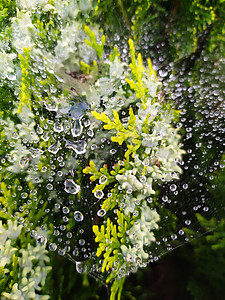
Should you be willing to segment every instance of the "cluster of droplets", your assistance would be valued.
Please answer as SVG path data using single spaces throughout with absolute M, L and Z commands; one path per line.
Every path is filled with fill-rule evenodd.
M 116 85 L 117 78 L 113 81 L 113 71 L 110 80 L 103 79 L 98 81 L 94 89 L 89 91 L 89 104 L 71 91 L 70 97 L 60 97 L 63 85 L 67 86 L 78 85 L 75 80 L 68 83 L 66 77 L 57 74 L 53 63 L 58 64 L 52 57 L 48 56 L 44 58 L 39 50 L 31 52 L 32 65 L 31 70 L 35 75 L 36 84 L 32 91 L 38 97 L 44 97 L 41 108 L 35 105 L 33 115 L 25 105 L 23 109 L 23 126 L 10 129 L 10 123 L 5 130 L 5 134 L 10 136 L 10 153 L 1 161 L 3 166 L 7 162 L 10 166 L 7 170 L 17 175 L 27 169 L 27 179 L 34 185 L 31 190 L 27 185 L 22 186 L 18 184 L 16 193 L 9 184 L 7 189 L 12 190 L 12 197 L 25 204 L 19 206 L 19 211 L 29 215 L 29 207 L 32 203 L 36 203 L 36 210 L 45 205 L 45 214 L 51 215 L 54 229 L 53 236 L 49 238 L 44 234 L 32 229 L 32 222 L 25 223 L 25 217 L 18 217 L 18 222 L 24 224 L 40 245 L 48 244 L 49 251 L 57 251 L 61 255 L 72 254 L 75 258 L 77 271 L 81 273 L 88 270 L 83 260 L 92 257 L 91 243 L 88 239 L 87 227 L 97 222 L 104 222 L 105 210 L 101 208 L 100 203 L 107 196 L 98 188 L 90 198 L 91 183 L 78 181 L 79 164 L 87 164 L 90 157 L 100 156 L 99 166 L 105 158 L 116 161 L 119 150 L 113 146 L 106 133 L 102 131 L 102 135 L 99 140 L 95 135 L 97 125 L 90 121 L 90 113 L 85 112 L 90 108 L 91 101 L 98 95 L 99 103 L 92 105 L 98 108 L 101 101 L 104 105 L 104 111 L 110 112 L 116 108 L 123 116 L 123 123 L 127 123 L 126 109 L 122 110 L 125 103 L 124 92 L 116 96 L 110 96 L 117 90 L 121 90 L 126 83 L 123 77 L 120 85 Z M 225 61 L 221 59 L 212 64 L 212 58 L 205 53 L 200 60 L 201 65 L 198 76 L 194 79 L 182 70 L 180 74 L 174 75 L 174 65 L 168 63 L 166 67 L 162 63 L 168 60 L 164 50 L 166 43 L 162 42 L 155 46 L 159 51 L 153 62 L 163 83 L 165 98 L 171 97 L 175 107 L 181 111 L 180 120 L 175 125 L 182 135 L 182 141 L 186 154 L 183 161 L 176 162 L 184 172 L 179 181 L 173 172 L 169 175 L 174 181 L 167 183 L 164 177 L 160 178 L 160 189 L 157 201 L 164 207 L 175 213 L 179 219 L 178 227 L 174 233 L 164 233 L 156 238 L 154 254 L 149 254 L 149 259 L 153 261 L 157 260 L 158 251 L 168 251 L 173 249 L 173 241 L 178 239 L 182 243 L 189 240 L 182 228 L 186 227 L 199 230 L 199 225 L 196 220 L 195 214 L 212 215 L 218 209 L 212 204 L 210 191 L 217 188 L 217 172 L 221 172 L 225 166 L 222 157 L 224 150 L 224 134 L 225 130 L 224 119 L 225 102 L 223 89 Z M 16 81 L 16 75 L 13 62 L 16 55 L 10 55 L 3 52 L 0 56 L 5 63 L 5 68 L 0 70 L 2 80 Z M 63 46 L 63 39 L 57 45 L 57 55 L 62 65 L 67 58 L 66 68 L 70 71 L 68 61 L 73 61 L 77 59 L 68 53 L 62 53 Z M 128 47 L 119 34 L 115 34 L 114 41 L 120 46 L 123 60 L 127 59 Z M 73 32 L 72 37 L 74 39 L 77 24 L 73 23 L 61 34 L 66 38 L 68 51 L 74 47 L 68 39 L 69 29 Z M 143 49 L 150 43 L 150 36 L 145 33 Z M 54 79 L 51 84 L 45 84 L 43 80 L 47 78 L 53 73 Z M 170 218 L 161 219 L 161 226 L 167 227 Z M 107 183 L 107 177 L 102 175 L 99 180 L 99 184 Z M 146 185 L 146 177 L 142 176 L 138 179 L 142 185 Z M 92 50 L 90 57 L 87 62 L 97 58 Z M 153 201 L 151 197 L 147 199 L 150 206 Z M 118 65 L 119 73 L 123 69 L 122 65 Z M 187 88 L 185 79 L 190 80 Z M 47 195 L 45 199 L 40 199 L 43 194 Z M 159 94 L 161 102 L 164 96 Z M 36 125 L 31 122 L 38 119 Z M 32 114 L 28 120 L 28 112 Z M 60 82 L 61 88 L 56 87 Z M 148 167 L 147 160 L 144 167 Z M 18 96 L 17 89 L 14 95 Z M 155 161 L 156 168 L 159 162 Z M 71 228 L 67 225 L 71 222 Z

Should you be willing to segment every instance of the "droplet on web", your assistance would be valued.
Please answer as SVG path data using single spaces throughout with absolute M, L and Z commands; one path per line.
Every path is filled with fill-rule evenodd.
M 55 143 L 48 148 L 48 151 L 54 154 L 56 154 L 60 149 L 61 144 L 60 141 L 56 141 Z
M 87 143 L 83 140 L 76 141 L 68 140 L 66 142 L 66 148 L 74 150 L 77 154 L 84 154 L 86 151 Z
M 39 235 L 39 237 L 38 235 L 36 239 L 38 244 L 41 245 L 41 246 L 46 244 L 47 242 L 47 238 L 41 235 Z
M 71 128 L 71 132 L 73 136 L 73 137 L 77 137 L 81 135 L 82 133 L 83 127 L 80 121 L 81 120 L 75 120 L 74 126 Z
M 57 245 L 54 243 L 50 243 L 49 246 L 49 250 L 52 251 L 56 251 L 57 249 Z
M 99 179 L 99 183 L 102 184 L 106 183 L 107 181 L 107 176 L 106 175 L 102 175 Z
M 80 186 L 75 183 L 72 179 L 66 179 L 64 183 L 65 188 L 64 189 L 67 193 L 72 194 L 77 194 L 80 190 Z
M 76 271 L 79 273 L 83 273 L 87 272 L 87 267 L 84 262 L 76 262 Z
M 94 192 L 94 196 L 98 199 L 102 199 L 104 195 L 104 194 L 101 190 L 97 190 Z
M 83 214 L 79 211 L 75 211 L 74 213 L 74 217 L 75 221 L 79 222 L 83 221 L 84 218 Z
M 103 217 L 106 213 L 107 212 L 103 209 L 100 209 L 97 213 L 97 214 L 99 217 Z

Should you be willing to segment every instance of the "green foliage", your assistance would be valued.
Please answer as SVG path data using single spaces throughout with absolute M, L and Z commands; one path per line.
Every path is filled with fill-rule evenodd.
M 108 172 L 107 165 L 103 165 L 103 166 L 98 172 L 95 166 L 93 161 L 91 161 L 89 162 L 90 166 L 83 169 L 83 173 L 86 174 L 92 174 L 92 176 L 90 178 L 91 182 L 93 182 L 100 179 L 101 180 L 105 182 L 100 184 L 99 184 L 95 186 L 95 187 L 92 191 L 92 193 L 94 193 L 98 190 L 100 190 L 102 191 L 106 186 L 115 181 L 114 177 L 109 174 Z
M 130 222 L 129 218 L 125 217 L 122 211 L 117 211 L 117 220 L 118 226 L 112 223 L 112 222 L 108 217 L 107 221 L 107 225 L 102 225 L 100 231 L 98 226 L 94 225 L 93 230 L 96 236 L 95 240 L 99 245 L 96 254 L 99 258 L 104 253 L 103 258 L 104 256 L 104 261 L 102 265 L 102 272 L 106 271 L 110 271 L 110 275 L 106 278 L 106 283 L 110 282 L 113 279 L 115 279 L 112 284 L 111 291 L 110 300 L 121 299 L 121 295 L 123 286 L 125 280 L 125 276 L 121 279 L 118 278 L 118 269 L 120 269 L 124 262 L 121 258 L 122 255 L 121 250 L 121 246 L 126 240 L 126 234 L 128 227 L 128 222 Z M 119 276 L 123 276 L 122 272 Z
M 137 57 L 137 62 L 136 59 L 135 50 L 133 41 L 129 38 L 129 42 L 131 57 L 131 62 L 130 66 L 132 74 L 133 79 L 126 78 L 126 80 L 130 86 L 136 93 L 136 97 L 142 101 L 142 102 L 146 102 L 147 101 L 146 97 L 147 97 L 148 90 L 143 83 L 143 77 L 147 74 L 155 76 L 157 75 L 152 67 L 151 61 L 149 58 L 148 61 L 149 71 L 144 68 L 142 58 L 140 52 Z
M 39 7 L 32 9 L 31 20 L 34 27 L 32 39 L 43 51 L 44 55 L 35 57 L 32 48 L 27 47 L 11 61 L 14 66 L 17 79 L 15 83 L 2 80 L 0 90 L 2 96 L 1 107 L 1 116 L 4 121 L 1 125 L 1 153 L 3 171 L 1 180 L 0 217 L 3 221 L 14 218 L 18 220 L 26 226 L 32 223 L 34 227 L 40 222 L 47 225 L 53 221 L 54 205 L 59 204 L 63 206 L 67 200 L 74 201 L 72 209 L 78 209 L 84 199 L 88 198 L 87 205 L 93 209 L 90 224 L 94 223 L 93 232 L 86 230 L 92 248 L 94 233 L 97 251 L 97 267 L 107 274 L 107 283 L 112 283 L 110 300 L 121 299 L 125 276 L 130 272 L 129 265 L 133 258 L 135 267 L 138 261 L 147 259 L 141 244 L 142 255 L 133 254 L 132 233 L 143 222 L 146 230 L 137 232 L 142 243 L 149 233 L 147 245 L 155 242 L 152 230 L 158 228 L 159 215 L 167 218 L 169 225 L 158 232 L 160 240 L 167 230 L 170 234 L 175 230 L 178 218 L 166 209 L 160 209 L 155 196 L 150 204 L 145 199 L 151 195 L 160 194 L 155 190 L 156 182 L 161 180 L 167 167 L 172 173 L 174 166 L 165 166 L 167 162 L 165 157 L 158 158 L 158 150 L 163 149 L 177 156 L 178 146 L 172 138 L 178 132 L 169 123 L 178 121 L 179 111 L 173 111 L 170 121 L 163 128 L 163 122 L 169 118 L 171 107 L 163 102 L 164 97 L 150 59 L 147 68 L 140 52 L 136 55 L 133 40 L 128 40 L 131 58 L 130 69 L 123 72 L 123 64 L 119 59 L 120 54 L 117 47 L 109 47 L 109 61 L 106 60 L 105 48 L 113 43 L 114 33 L 121 33 L 120 40 L 128 39 L 123 34 L 130 34 L 141 52 L 154 52 L 160 59 L 157 64 L 159 67 L 168 60 L 176 63 L 191 54 L 196 54 L 201 46 L 201 39 L 211 31 L 206 50 L 224 52 L 224 1 L 150 1 L 106 0 L 93 5 L 93 15 L 88 21 L 95 20 L 106 24 L 106 35 L 100 37 L 89 27 L 85 25 L 85 13 L 78 12 L 78 19 L 81 23 L 88 38 L 84 42 L 97 53 L 98 60 L 92 59 L 84 61 L 78 56 L 72 64 L 78 63 L 78 72 L 68 74 L 81 79 L 75 80 L 68 84 L 69 89 L 77 84 L 79 88 L 78 92 L 91 98 L 91 93 L 87 94 L 85 88 L 100 79 L 104 79 L 101 88 L 109 83 L 113 90 L 105 96 L 93 85 L 95 106 L 90 117 L 95 119 L 93 131 L 97 142 L 103 136 L 109 138 L 110 147 L 115 144 L 119 151 L 114 158 L 107 156 L 107 149 L 104 154 L 105 163 L 101 164 L 99 156 L 87 163 L 90 156 L 88 150 L 84 159 L 78 159 L 78 166 L 76 170 L 76 183 L 83 187 L 77 196 L 70 195 L 61 199 L 63 184 L 60 178 L 57 187 L 60 197 L 53 197 L 56 202 L 47 203 L 47 196 L 54 194 L 43 187 L 51 178 L 50 174 L 55 169 L 41 172 L 53 164 L 57 169 L 59 163 L 49 149 L 55 142 L 59 152 L 68 162 L 69 167 L 73 170 L 75 163 L 71 158 L 74 154 L 65 142 L 69 135 L 67 129 L 61 135 L 54 132 L 52 121 L 55 109 L 63 103 L 71 104 L 73 99 L 62 83 L 61 74 L 57 68 L 65 67 L 63 59 L 54 70 L 49 68 L 54 60 L 48 60 L 60 41 L 66 42 L 61 35 L 62 24 L 70 26 L 75 21 L 71 18 L 70 3 L 64 3 L 68 10 L 64 19 L 52 9 L 42 12 Z M 209 288 L 222 294 L 224 270 L 224 220 L 222 219 L 218 227 L 216 219 L 207 220 L 198 215 L 198 220 L 204 229 L 209 232 L 204 238 L 193 241 L 195 271 L 187 286 L 191 295 L 197 299 L 205 299 L 214 297 Z M 21 113 L 25 107 L 29 107 L 28 113 L 34 112 L 32 131 L 43 130 L 51 135 L 48 140 L 37 139 L 34 151 L 40 150 L 44 153 L 41 158 L 23 157 L 30 168 L 34 167 L 42 181 L 34 196 L 35 187 L 29 180 L 27 168 L 11 177 L 8 172 L 8 166 L 15 166 L 8 155 L 13 144 L 20 145 L 11 139 L 9 127 L 14 123 L 16 135 L 21 133 L 25 115 Z M 74 267 L 53 255 L 52 263 L 55 267 L 53 272 L 45 283 L 52 288 L 52 299 L 74 298 L 83 299 L 104 299 L 98 295 L 97 284 L 87 278 L 86 274 L 81 278 L 74 274 Z M 11 22 L 16 13 L 16 1 L 0 1 L 0 14 L 1 40 L 7 43 L 12 32 Z M 14 255 L 10 271 L 0 268 L 0 292 L 9 290 L 18 279 L 18 256 Z M 220 205 L 224 192 L 224 172 L 220 172 L 215 182 L 217 189 L 215 193 L 209 186 L 209 191 Z M 104 218 L 93 218 L 100 201 L 93 199 L 93 194 L 101 191 L 105 193 L 100 206 L 107 214 Z M 124 107 L 110 108 L 105 101 L 114 96 L 122 97 L 125 102 Z M 23 233 L 16 245 L 24 249 L 32 239 Z M 159 135 L 153 133 L 155 124 L 160 121 L 160 129 L 169 134 L 158 142 Z M 72 219 L 66 226 L 78 234 L 79 228 L 75 222 L 72 210 L 69 215 Z M 16 107 L 19 100 L 18 116 L 6 111 L 12 107 Z M 66 50 L 71 54 L 74 50 L 69 43 L 58 55 L 63 55 Z M 16 187 L 21 187 L 32 192 L 25 197 Z M 27 141 L 23 136 L 18 140 L 28 145 L 26 149 L 31 147 L 33 141 Z M 157 115 L 157 105 L 162 103 L 162 115 Z M 72 248 L 79 238 L 74 236 L 72 241 L 68 242 Z M 15 48 L 10 40 L 8 51 L 15 52 Z M 163 44 L 167 44 L 163 53 L 157 50 Z M 199 162 L 202 152 L 196 151 Z M 149 225 L 145 219 L 153 218 Z M 91 187 L 90 191 L 84 190 L 87 185 Z M 171 154 L 170 162 L 174 163 L 174 158 Z M 112 65 L 116 70 L 110 74 Z M 209 289 L 203 290 L 205 282 Z M 190 121 L 195 118 L 190 112 Z M 140 178 L 147 180 L 146 186 Z M 123 74 L 116 78 L 116 72 Z M 87 75 L 82 78 L 80 71 Z M 219 204 L 215 207 L 222 212 Z M 212 56 L 212 64 L 217 63 Z M 88 81 L 83 85 L 80 80 Z M 45 106 L 50 110 L 46 114 Z M 192 208 L 187 212 L 193 214 Z M 7 121 L 9 126 L 4 130 Z M 176 173 L 182 172 L 177 168 Z M 128 206 L 125 199 L 130 201 Z M 83 46 L 79 39 L 79 46 Z M 192 107 L 187 104 L 191 112 Z M 59 225 L 65 222 L 60 220 Z M 76 6 L 82 2 L 77 1 Z M 127 122 L 123 121 L 125 115 Z
M 100 42 L 99 44 L 96 40 L 96 36 L 94 31 L 93 33 L 90 28 L 86 25 L 84 27 L 84 31 L 85 31 L 89 38 L 89 40 L 87 39 L 85 40 L 86 44 L 94 48 L 96 52 L 96 53 L 101 60 L 104 51 L 105 37 L 105 35 L 102 35 Z
M 0 295 L 3 293 L 1 292 L 8 291 L 11 279 L 11 274 L 7 274 L 9 271 L 7 268 L 6 271 L 4 267 L 0 267 Z M 6 274 L 8 275 L 5 275 Z
M 20 104 L 18 109 L 18 113 L 21 113 L 22 109 L 23 106 L 26 105 L 31 109 L 31 91 L 30 93 L 31 83 L 29 71 L 29 60 L 30 54 L 29 54 L 31 49 L 27 49 L 25 48 L 23 49 L 24 53 L 24 57 L 22 54 L 19 54 L 19 58 L 21 63 L 22 81 L 20 91 Z
M 136 130 L 135 127 L 135 117 L 133 113 L 133 109 L 131 107 L 129 110 L 129 124 L 128 129 L 125 129 L 120 120 L 118 112 L 115 109 L 113 112 L 114 118 L 113 122 L 103 113 L 100 114 L 94 111 L 93 110 L 92 115 L 97 119 L 107 124 L 105 126 L 104 124 L 104 129 L 109 130 L 114 130 L 114 128 L 117 132 L 116 136 L 112 136 L 111 139 L 113 142 L 117 142 L 120 146 L 121 145 L 126 141 L 129 139 L 133 139 L 131 140 L 134 144 L 138 145 L 137 150 L 139 145 L 140 147 L 140 142 L 138 139 L 139 135 Z
M 127 226 L 126 220 L 125 223 L 119 223 L 119 218 L 117 222 L 121 225 L 118 228 L 111 222 L 109 218 L 107 220 L 107 224 L 106 226 L 102 225 L 100 231 L 98 227 L 99 226 L 94 225 L 93 230 L 96 236 L 95 241 L 99 243 L 99 246 L 97 251 L 96 254 L 99 258 L 104 251 L 104 262 L 102 266 L 102 273 L 106 270 L 112 269 L 115 264 L 119 261 L 118 254 L 118 250 L 120 249 L 120 245 L 122 241 L 119 241 L 119 238 L 124 239 L 123 234 L 117 234 L 120 232 L 123 233 Z M 108 281 L 114 277 L 115 276 L 112 272 L 108 280 Z M 122 212 L 121 214 L 119 211 L 118 216 L 120 219 L 123 218 Z M 119 232 L 117 232 L 118 229 Z
M 114 281 L 112 287 L 111 286 L 111 291 L 110 300 L 120 300 L 121 298 L 122 291 L 125 279 L 126 278 L 121 278 L 123 279 L 118 279 Z
M 192 257 L 194 266 L 194 270 L 190 279 L 188 283 L 187 288 L 190 293 L 194 299 L 212 299 L 212 297 L 218 298 L 223 294 L 224 278 L 225 250 L 225 222 L 223 218 L 219 223 L 214 219 L 207 220 L 200 215 L 196 215 L 201 225 L 206 231 L 206 236 L 200 238 L 192 241 L 192 245 L 194 246 L 194 256 Z
M 0 3 L 0 29 L 3 30 L 6 28 L 9 23 L 9 18 L 15 16 L 16 12 L 16 0 L 9 0 L 11 1 L 5 0 L 1 0 Z

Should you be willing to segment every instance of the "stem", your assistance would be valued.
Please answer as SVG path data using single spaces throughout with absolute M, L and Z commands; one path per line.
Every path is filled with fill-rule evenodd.
M 119 6 L 124 19 L 126 24 L 130 27 L 130 21 L 127 13 L 124 7 L 123 2 L 122 0 L 118 0 L 118 6 Z

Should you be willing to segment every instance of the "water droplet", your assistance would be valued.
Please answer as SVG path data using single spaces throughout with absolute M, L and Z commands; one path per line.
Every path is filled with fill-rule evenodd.
M 162 199 L 165 203 L 166 202 L 168 201 L 168 197 L 167 196 L 163 196 Z
M 68 214 L 70 211 L 68 207 L 64 206 L 62 209 L 62 210 L 64 214 Z
M 11 81 L 17 80 L 16 79 L 16 75 L 12 73 L 7 73 L 6 77 Z
M 116 149 L 111 149 L 110 152 L 113 156 L 117 151 Z
M 74 213 L 74 217 L 75 221 L 79 222 L 83 221 L 84 218 L 83 214 L 79 211 L 75 211 Z
M 106 213 L 107 212 L 103 209 L 100 209 L 97 213 L 97 214 L 99 217 L 103 217 Z
M 84 122 L 84 126 L 86 127 L 90 126 L 91 123 L 89 119 L 86 119 Z
M 188 189 L 188 184 L 184 183 L 186 184 L 183 184 L 183 189 Z
M 19 136 L 17 132 L 13 132 L 12 134 L 12 138 L 17 140 L 19 137 Z
M 46 186 L 47 189 L 49 190 L 53 190 L 53 188 L 54 188 L 52 184 L 48 183 Z
M 73 255 L 76 256 L 80 255 L 79 254 L 79 252 L 77 248 L 76 247 L 73 251 Z
M 91 137 L 95 136 L 94 135 L 94 131 L 90 129 L 87 130 L 87 135 Z
M 72 238 L 72 233 L 71 232 L 67 232 L 66 236 L 68 237 L 66 238 Z
M 166 70 L 159 70 L 159 76 L 162 77 L 166 77 L 168 73 Z
M 76 262 L 76 271 L 79 273 L 85 273 L 87 271 L 87 267 L 84 262 Z
M 186 225 L 190 225 L 191 223 L 191 221 L 190 220 L 186 220 L 185 223 Z
M 41 136 L 44 141 L 48 141 L 49 139 L 48 132 L 44 132 L 42 136 Z
M 57 245 L 54 243 L 50 243 L 49 245 L 49 249 L 50 251 L 54 251 L 57 250 Z
M 36 131 L 38 134 L 42 134 L 43 132 L 43 130 L 39 125 L 36 130 Z
M 42 150 L 35 148 L 30 148 L 29 150 L 31 154 L 32 157 L 35 158 L 41 156 L 44 152 Z
M 83 246 L 84 244 L 85 246 L 85 240 L 84 239 L 80 239 L 79 241 L 79 245 Z
M 142 176 L 144 175 L 140 176 L 140 182 L 142 183 L 146 182 L 146 176 Z
M 56 154 L 60 149 L 61 144 L 60 141 L 56 141 L 55 143 L 48 148 L 48 151 L 54 154 Z
M 61 123 L 55 122 L 54 127 L 54 131 L 59 133 L 63 131 L 63 125 Z
M 82 133 L 83 127 L 80 121 L 81 120 L 75 120 L 75 122 L 73 128 L 71 128 L 71 132 L 73 136 L 73 137 L 77 137 L 81 135 Z
M 59 255 L 64 256 L 66 252 L 65 249 L 59 249 L 58 252 Z
M 171 235 L 171 239 L 173 240 L 177 239 L 177 235 L 176 234 L 172 234 L 174 235 Z
M 67 140 L 66 142 L 66 146 L 68 149 L 72 149 L 73 150 L 78 154 L 84 154 L 86 151 L 87 144 L 86 141 L 82 140 L 76 141 Z
M 94 192 L 94 196 L 99 199 L 102 199 L 104 195 L 104 194 L 101 190 L 97 190 Z
M 77 194 L 80 190 L 80 186 L 75 183 L 72 179 L 66 179 L 64 183 L 65 188 L 64 189 L 67 193 L 72 194 Z
M 106 183 L 107 181 L 107 176 L 106 175 L 102 175 L 99 179 L 99 183 L 102 184 Z
M 60 204 L 58 203 L 55 204 L 55 209 L 60 209 Z
M 47 110 L 52 111 L 57 111 L 58 109 L 58 105 L 54 103 L 45 103 L 47 102 L 44 103 Z
M 31 237 L 36 237 L 37 235 L 37 231 L 33 230 L 32 229 L 30 233 Z
M 177 188 L 178 187 L 174 184 L 173 183 L 170 187 L 170 188 L 171 191 L 175 191 Z
M 41 246 L 46 244 L 47 242 L 47 238 L 41 235 L 37 236 L 37 241 L 40 246 L 41 244 Z
M 21 193 L 21 197 L 24 199 L 25 199 L 29 196 L 28 195 L 26 192 L 22 192 L 24 193 Z

